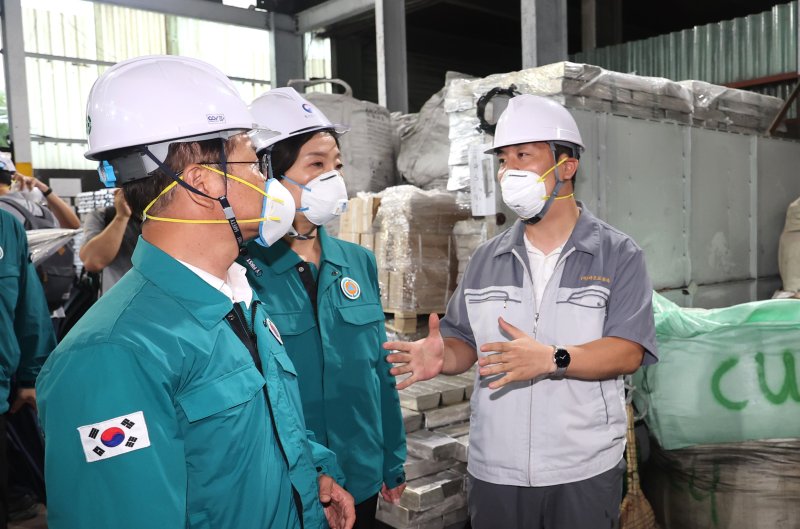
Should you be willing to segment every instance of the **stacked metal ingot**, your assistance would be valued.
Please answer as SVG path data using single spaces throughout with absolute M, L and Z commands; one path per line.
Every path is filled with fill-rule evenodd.
M 694 99 L 693 124 L 703 127 L 752 134 L 763 133 L 767 130 L 783 105 L 783 100 L 779 98 L 748 91 L 716 85 L 701 81 L 689 80 L 678 83 L 691 91 Z
M 474 369 L 455 377 L 441 375 L 431 380 L 417 383 L 399 392 L 403 415 L 406 426 L 408 455 L 405 467 L 407 486 L 398 506 L 379 500 L 377 517 L 380 521 L 397 529 L 454 529 L 463 527 L 467 519 L 467 509 L 465 485 L 467 453 L 469 441 L 469 399 L 472 394 L 475 374 Z
M 78 194 L 75 198 L 75 204 L 79 214 L 88 213 L 98 209 L 103 209 L 114 205 L 114 189 L 102 189 L 94 192 L 83 192 Z
M 513 85 L 519 93 L 538 95 L 552 99 L 571 109 L 673 123 L 751 134 L 764 134 L 782 105 L 782 99 L 695 81 L 677 82 L 667 79 L 616 72 L 591 65 L 568 62 L 559 62 L 552 64 L 519 71 L 492 75 L 479 79 L 452 79 L 447 84 L 444 105 L 449 121 L 450 154 L 448 159 L 449 171 L 448 189 L 462 189 L 470 184 L 469 158 L 471 149 L 484 148 L 492 137 L 480 131 L 477 105 L 479 98 L 495 87 L 508 88 Z

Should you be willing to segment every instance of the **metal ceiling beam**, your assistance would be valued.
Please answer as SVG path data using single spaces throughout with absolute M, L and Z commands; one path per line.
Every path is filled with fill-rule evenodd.
M 269 29 L 269 17 L 267 12 L 224 5 L 202 0 L 96 0 L 103 3 L 173 15 L 259 29 Z
M 490 16 L 507 20 L 519 21 L 519 15 L 494 8 L 490 5 L 482 5 L 463 0 L 441 0 L 435 3 L 441 3 L 450 5 Z
M 339 22 L 370 12 L 375 9 L 375 0 L 329 0 L 298 13 L 296 16 L 298 31 L 301 33 L 318 30 Z

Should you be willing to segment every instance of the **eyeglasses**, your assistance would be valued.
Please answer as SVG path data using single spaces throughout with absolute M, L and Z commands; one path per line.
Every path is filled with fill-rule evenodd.
M 255 162 L 247 161 L 227 161 L 225 165 L 238 164 L 244 164 L 249 165 L 248 169 L 252 172 L 258 174 L 264 179 L 264 175 L 260 168 L 261 168 L 260 162 L 256 161 Z M 219 162 L 199 162 L 200 165 L 209 165 L 220 166 L 223 164 Z

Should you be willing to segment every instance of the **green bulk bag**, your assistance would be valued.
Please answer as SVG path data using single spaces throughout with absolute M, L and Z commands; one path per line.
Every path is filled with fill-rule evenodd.
M 696 445 L 766 439 L 800 438 L 800 389 L 798 385 L 798 366 L 800 362 L 800 300 L 771 300 L 747 303 L 719 309 L 684 309 L 658 294 L 654 294 L 654 313 L 660 360 L 657 364 L 640 369 L 634 376 L 634 401 L 639 411 L 646 411 L 646 423 L 662 447 L 671 450 Z

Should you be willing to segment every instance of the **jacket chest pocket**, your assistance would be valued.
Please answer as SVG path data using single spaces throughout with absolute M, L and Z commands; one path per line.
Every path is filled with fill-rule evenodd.
M 379 303 L 372 302 L 356 305 L 347 305 L 336 307 L 338 319 L 342 323 L 335 329 L 331 329 L 329 337 L 340 343 L 333 345 L 340 350 L 343 364 L 369 365 L 374 367 L 377 363 L 382 351 L 381 346 L 384 338 L 382 325 L 385 319 L 382 307 Z
M 570 331 L 566 335 L 571 337 L 570 344 L 582 343 L 600 338 L 602 336 L 610 294 L 609 289 L 598 285 L 590 285 L 585 287 L 575 288 L 560 287 L 557 294 L 557 324 L 562 332 Z
M 193 423 L 216 416 L 223 418 L 236 414 L 247 403 L 254 399 L 260 392 L 265 383 L 264 379 L 254 365 L 246 365 L 233 372 L 221 376 L 182 396 L 177 399 L 189 422 Z
M 464 289 L 465 303 L 478 348 L 485 342 L 504 341 L 508 339 L 501 332 L 498 321 L 500 317 L 517 327 L 529 333 L 533 332 L 532 300 L 528 303 L 524 302 L 523 288 L 514 286 L 495 286 L 482 289 Z
M 270 313 L 270 317 L 274 322 L 281 336 L 293 337 L 302 335 L 316 327 L 316 322 L 313 313 L 302 311 L 297 312 L 283 313 Z

